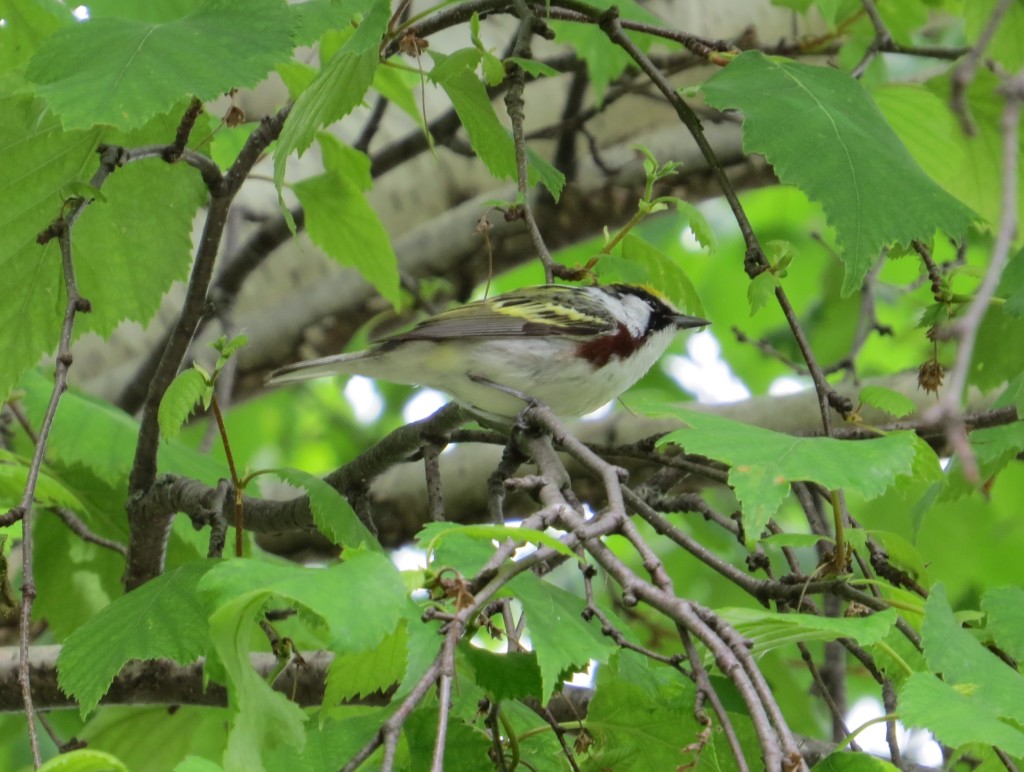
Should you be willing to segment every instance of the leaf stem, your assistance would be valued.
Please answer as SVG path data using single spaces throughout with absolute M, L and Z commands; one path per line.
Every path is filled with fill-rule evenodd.
M 242 557 L 244 544 L 243 533 L 243 495 L 244 485 L 238 475 L 228 435 L 216 393 L 211 395 L 211 406 L 218 428 L 232 480 L 234 492 L 234 508 L 235 518 L 234 523 L 236 531 L 235 550 L 236 557 Z

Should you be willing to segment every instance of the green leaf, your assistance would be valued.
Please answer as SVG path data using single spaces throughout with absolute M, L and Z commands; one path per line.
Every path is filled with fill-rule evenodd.
M 517 179 L 515 149 L 512 137 L 499 120 L 484 86 L 474 72 L 481 54 L 475 49 L 464 49 L 448 56 L 430 50 L 435 66 L 428 77 L 445 90 L 468 134 L 471 145 L 493 176 L 499 179 Z M 528 181 L 531 186 L 539 182 L 546 187 L 557 202 L 564 184 L 564 175 L 528 148 Z
M 128 767 L 113 755 L 101 751 L 89 749 L 77 749 L 62 754 L 48 761 L 39 768 L 39 772 L 128 772 Z
M 490 698 L 496 701 L 515 700 L 527 698 L 542 699 L 542 680 L 536 652 L 508 652 L 501 654 L 484 650 L 471 645 L 462 645 L 460 651 L 473 671 L 475 683 L 485 690 Z
M 462 526 L 452 523 L 435 522 L 426 524 L 417 535 L 417 544 L 432 555 L 431 570 L 437 571 L 442 567 L 454 568 L 464 576 L 472 576 L 494 555 L 494 547 L 489 540 L 476 539 L 462 533 Z
M 294 184 L 294 190 L 305 210 L 307 230 L 314 242 L 339 263 L 354 268 L 397 308 L 402 300 L 397 260 L 386 231 L 378 216 L 366 200 L 364 192 L 370 188 L 369 160 L 360 152 L 346 146 L 329 134 L 321 133 L 318 138 L 323 152 L 325 173 Z
M 0 510 L 5 510 L 19 505 L 27 483 L 30 460 L 20 457 L 0 447 Z M 85 508 L 74 493 L 63 485 L 60 480 L 52 476 L 44 469 L 38 473 L 35 490 L 34 501 L 41 505 L 57 508 L 67 508 L 73 511 L 80 511 Z
M 1010 668 L 983 645 L 957 622 L 947 600 L 944 585 L 938 584 L 933 587 L 925 606 L 925 617 L 922 629 L 922 642 L 927 663 L 934 672 L 941 673 L 945 681 L 954 684 L 970 684 L 977 699 L 992 709 L 1003 711 L 1003 716 L 1024 724 L 1024 676 Z
M 300 156 L 311 144 L 319 129 L 342 118 L 359 105 L 372 82 L 379 63 L 379 45 L 386 30 L 390 12 L 388 0 L 376 0 L 364 17 L 355 32 L 324 66 L 313 81 L 298 98 L 287 119 L 277 143 L 274 161 L 274 180 L 279 189 L 283 183 L 287 157 L 297 150 Z
M 680 750 L 697 741 L 701 728 L 696 722 L 692 708 L 694 687 L 667 667 L 646 664 L 628 652 L 620 652 L 609 665 L 598 668 L 597 687 L 587 715 L 586 726 L 595 743 L 589 751 L 591 764 L 588 769 L 613 769 L 617 772 L 641 772 L 676 769 L 685 762 L 693 760 L 691 755 Z
M 188 756 L 181 762 L 175 766 L 173 772 L 224 772 L 222 766 L 208 759 L 195 756 Z
M 317 617 L 326 628 L 331 648 L 336 652 L 362 651 L 377 645 L 395 630 L 407 599 L 406 589 L 398 571 L 382 553 L 346 550 L 344 562 L 323 568 L 270 564 L 254 560 L 238 559 L 218 564 L 202 581 L 200 589 L 210 596 L 214 605 L 224 604 L 256 588 L 264 602 L 276 597 L 300 605 Z
M 210 388 L 206 378 L 201 372 L 193 368 L 184 371 L 177 376 L 168 387 L 158 409 L 158 421 L 161 433 L 166 439 L 176 438 L 185 422 Z
M 27 76 L 68 129 L 107 124 L 124 129 L 137 128 L 183 99 L 194 96 L 206 102 L 235 87 L 255 86 L 278 62 L 288 57 L 292 49 L 291 28 L 293 17 L 282 0 L 221 0 L 207 4 L 182 18 L 152 24 L 131 18 L 99 18 L 65 27 L 46 39 L 29 64 Z
M 347 708 L 342 711 L 323 712 L 318 720 L 307 723 L 305 744 L 301 749 L 282 745 L 272 748 L 265 754 L 264 761 L 268 772 L 295 772 L 299 770 L 336 770 L 341 768 L 367 743 L 372 739 L 388 716 L 386 708 Z M 379 753 L 370 756 L 366 769 L 380 768 L 374 762 L 379 760 Z
M 585 63 L 597 106 L 601 106 L 610 84 L 621 76 L 631 61 L 627 52 L 619 46 L 611 42 L 606 34 L 595 25 L 564 22 L 553 22 L 549 24 L 555 32 L 555 40 L 560 44 L 567 44 L 577 51 L 579 58 Z
M 367 14 L 376 0 L 347 0 L 340 2 L 333 0 L 305 0 L 288 6 L 297 17 L 295 33 L 295 44 L 302 45 L 312 43 L 322 36 L 325 30 L 334 29 L 342 29 L 351 23 L 357 16 Z
M 373 648 L 355 652 L 346 652 L 336 655 L 328 670 L 323 703 L 330 706 L 379 692 L 383 693 L 401 680 L 406 670 L 409 637 L 406 625 L 401 622 L 395 630 Z
M 905 726 L 927 728 L 939 742 L 954 748 L 969 743 L 980 743 L 997 746 L 1014 756 L 1024 756 L 1024 733 L 1003 721 L 982 703 L 929 673 L 914 673 L 899 690 L 899 700 L 901 719 Z
M 544 63 L 533 59 L 527 59 L 519 57 L 509 57 L 506 61 L 512 62 L 518 65 L 528 74 L 536 77 L 555 77 L 561 74 L 559 71 Z
M 781 614 L 761 609 L 743 608 L 724 608 L 715 612 L 738 630 L 744 637 L 752 642 L 754 652 L 759 654 L 796 643 L 812 641 L 829 641 L 848 637 L 863 646 L 869 646 L 883 639 L 895 625 L 898 615 L 894 608 L 864 617 L 848 618 L 833 618 L 799 613 Z
M 390 66 L 386 63 L 377 69 L 373 82 L 373 88 L 408 115 L 422 130 L 426 128 L 422 107 L 417 94 L 417 90 L 420 86 L 421 82 L 418 75 L 402 68 Z
M 196 591 L 198 581 L 216 564 L 203 561 L 184 565 L 152 580 L 136 590 L 117 599 L 70 635 L 65 642 L 57 659 L 58 684 L 63 691 L 77 700 L 83 715 L 91 711 L 106 692 L 116 675 L 129 660 L 167 658 L 188 665 L 204 652 L 208 644 L 206 611 Z
M 864 533 L 880 543 L 893 565 L 906 572 L 917 581 L 924 581 L 927 574 L 926 562 L 914 544 L 901 534 L 882 530 L 870 529 Z
M 978 333 L 970 370 L 970 382 L 986 392 L 1000 387 L 1006 382 L 1024 373 L 1024 360 L 1006 341 L 1019 339 L 1024 333 L 1024 315 L 1020 312 L 1024 304 L 1024 251 L 1018 251 L 1011 258 L 997 287 L 996 296 L 1005 299 L 1005 303 L 991 305 L 982 320 Z
M 216 610 L 209 618 L 211 639 L 226 675 L 230 709 L 233 713 L 224 760 L 225 769 L 262 769 L 263 748 L 284 745 L 300 748 L 305 741 L 304 722 L 307 717 L 300 707 L 275 690 L 251 667 L 249 654 L 253 647 L 252 636 L 258 629 L 253 622 L 263 610 L 266 598 L 262 589 L 244 592 Z M 222 565 L 236 565 L 244 561 L 236 560 Z
M 493 749 L 491 741 L 487 735 L 459 720 L 449 720 L 446 738 L 446 754 L 443 768 L 447 772 L 479 772 L 493 766 L 490 755 Z M 431 768 L 430 762 L 436 741 L 439 716 L 438 708 L 420 708 L 412 713 L 403 728 L 411 763 L 408 768 L 412 772 L 428 772 Z
M 258 768 L 263 747 L 281 743 L 300 749 L 305 740 L 303 711 L 263 681 L 248 662 L 255 623 L 271 600 L 280 599 L 296 606 L 308 620 L 322 623 L 333 651 L 337 653 L 358 652 L 378 646 L 395 629 L 408 601 L 402 578 L 388 559 L 379 553 L 352 550 L 345 553 L 345 562 L 325 568 L 309 568 L 241 559 L 221 563 L 203 579 L 200 588 L 218 608 L 210 617 L 211 635 L 227 676 L 230 706 L 236 711 L 225 756 L 226 768 L 249 769 Z
M 0 187 L 0 207 L 5 213 L 0 230 L 0 275 L 19 292 L 0 308 L 0 398 L 5 398 L 22 373 L 56 347 L 65 297 L 58 240 L 40 246 L 35 238 L 62 210 L 60 192 L 69 182 L 87 180 L 99 165 L 94 150 L 100 140 L 132 146 L 173 138 L 175 126 L 165 115 L 132 135 L 91 131 L 62 132 L 54 117 L 46 113 L 41 101 L 14 97 L 0 100 L 0 163 L 7 171 L 9 183 Z M 185 278 L 190 263 L 192 218 L 203 197 L 201 179 L 186 166 L 136 163 L 115 172 L 102 188 L 106 201 L 91 204 L 76 223 L 72 236 L 72 252 L 80 293 L 91 302 L 92 313 L 77 316 L 75 336 L 89 330 L 105 336 L 126 319 L 147 323 L 173 280 Z M 151 237 L 157 227 L 162 237 Z
M 69 391 L 63 395 L 58 413 L 54 421 L 47 447 L 50 463 L 85 467 L 111 488 L 123 485 L 131 469 L 139 430 L 138 422 L 120 410 L 101 400 Z M 186 475 L 212 485 L 229 473 L 225 466 L 177 442 L 161 443 L 159 454 L 160 469 Z M 31 420 L 38 425 L 53 387 L 53 383 L 37 373 L 28 373 L 20 385 L 26 390 L 24 401 Z
M 758 52 L 744 52 L 705 84 L 702 91 L 709 104 L 721 109 L 738 108 L 744 112 L 744 149 L 765 155 L 781 181 L 801 188 L 810 198 L 821 203 L 836 233 L 846 271 L 842 291 L 845 296 L 858 289 L 883 247 L 894 243 L 909 244 L 912 239 L 930 239 L 939 228 L 955 238 L 961 238 L 976 216 L 972 211 L 940 188 L 921 170 L 859 83 L 845 73 L 830 68 L 772 59 Z
M 310 507 L 316 527 L 334 543 L 346 547 L 353 548 L 362 546 L 379 551 L 383 549 L 374 535 L 366 528 L 344 496 L 323 480 L 301 470 L 289 468 L 279 468 L 270 471 L 292 486 L 305 490 L 308 494 Z
M 33 54 L 44 40 L 61 27 L 76 23 L 70 8 L 56 0 L 48 0 L 44 2 L 37 0 L 4 0 L 0 5 L 0 17 L 5 22 L 0 30 L 0 72 L 5 73 L 21 67 Z
M 591 659 L 604 662 L 615 649 L 614 643 L 601 633 L 599 625 L 586 623 L 581 616 L 585 604 L 582 599 L 530 574 L 522 574 L 508 584 L 509 592 L 521 602 L 526 616 L 527 624 L 540 669 L 543 687 L 541 702 L 545 704 L 560 685 L 566 671 L 584 671 Z
M 924 653 L 929 669 L 942 675 L 942 681 L 930 674 L 918 673 L 911 677 L 900 691 L 901 716 L 906 725 L 928 727 L 942 743 L 955 747 L 968 743 L 981 743 L 997 745 L 1014 756 L 1024 755 L 1024 732 L 1019 728 L 1024 722 L 1024 676 L 1008 666 L 958 623 L 947 601 L 944 585 L 938 583 L 932 589 L 925 607 L 925 616 L 921 631 Z
M 227 362 L 235 353 L 248 344 L 248 337 L 243 334 L 234 337 L 229 340 L 226 336 L 222 336 L 216 341 L 211 343 L 211 347 L 219 353 L 217 364 L 214 370 L 221 370 Z
M 979 479 L 984 481 L 999 473 L 1024 450 L 1024 422 L 1018 421 L 1007 425 L 975 430 L 970 433 L 969 438 L 979 469 Z M 962 466 L 959 461 L 955 461 L 947 476 L 946 486 L 942 493 L 942 500 L 954 500 L 968 494 L 977 487 L 977 482 L 970 482 L 964 477 Z
M 993 637 L 996 644 L 1012 657 L 1019 661 L 1024 659 L 1024 590 L 1020 587 L 1003 587 L 987 589 L 980 604 L 988 617 L 986 627 Z
M 792 482 L 803 481 L 815 482 L 830 490 L 842 488 L 869 499 L 879 496 L 889 488 L 897 477 L 911 473 L 921 442 L 913 432 L 898 432 L 870 441 L 845 441 L 828 438 L 802 438 L 747 425 L 732 420 L 688 410 L 677 410 L 673 413 L 691 427 L 670 433 L 658 441 L 659 446 L 670 443 L 680 445 L 688 453 L 697 453 L 730 464 L 729 481 L 742 505 L 743 526 L 748 545 L 755 542 L 788 493 Z M 630 399 L 629 404 L 645 412 L 658 405 L 645 405 Z
M 898 418 L 911 414 L 917 409 L 914 402 L 903 394 L 888 388 L 880 386 L 864 386 L 859 393 L 859 399 L 864 404 L 874 407 Z

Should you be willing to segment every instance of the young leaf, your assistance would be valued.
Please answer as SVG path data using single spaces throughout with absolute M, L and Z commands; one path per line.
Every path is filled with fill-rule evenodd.
M 474 72 L 481 54 L 475 49 L 464 49 L 449 56 L 430 51 L 436 67 L 429 73 L 429 78 L 445 90 L 466 130 L 474 150 L 492 174 L 499 179 L 517 179 L 515 150 L 511 135 L 501 124 L 483 84 Z M 557 201 L 564 184 L 564 176 L 540 157 L 530 152 L 528 147 L 528 180 L 531 185 L 541 181 Z
M 172 439 L 178 436 L 183 425 L 211 387 L 202 373 L 194 368 L 183 371 L 175 378 L 167 389 L 158 409 L 158 421 L 161 433 L 166 439 Z
M 706 82 L 702 90 L 708 103 L 720 109 L 735 108 L 744 111 L 744 150 L 764 154 L 782 182 L 800 187 L 811 199 L 821 202 L 830 223 L 835 227 L 846 272 L 842 293 L 847 296 L 861 286 L 862 280 L 884 246 L 930 238 L 939 228 L 955 238 L 961 238 L 977 215 L 934 183 L 919 167 L 859 83 L 844 72 L 830 68 L 769 58 L 758 52 L 745 52 Z
M 747 284 L 747 296 L 750 307 L 750 315 L 753 316 L 768 304 L 774 296 L 775 289 L 779 286 L 779 280 L 770 270 L 764 270 Z
M 321 128 L 342 118 L 359 105 L 372 82 L 379 63 L 379 44 L 386 30 L 390 13 L 388 0 L 376 0 L 350 38 L 323 67 L 315 79 L 298 98 L 278 139 L 274 162 L 274 180 L 279 189 L 283 183 L 288 155 L 297 150 L 300 156 L 311 144 L 316 134 Z
M 311 511 L 317 528 L 334 543 L 348 548 L 364 546 L 378 551 L 382 550 L 380 543 L 361 521 L 346 499 L 342 495 L 323 480 L 301 470 L 288 468 L 280 468 L 271 471 L 290 485 L 303 489 L 307 492 Z
M 369 161 L 363 154 L 344 145 L 331 135 L 322 132 L 318 137 L 323 153 L 325 173 L 296 183 L 294 190 L 306 211 L 306 226 L 311 238 L 329 255 L 341 264 L 353 267 L 397 308 L 401 300 L 400 281 L 396 257 L 385 229 L 378 216 L 367 201 L 364 192 L 370 187 Z
M 282 0 L 225 0 L 202 7 L 181 18 L 156 24 L 128 18 L 107 17 L 69 25 L 45 40 L 29 64 L 27 75 L 67 128 L 84 128 L 105 123 L 125 130 L 138 127 L 183 99 L 195 96 L 206 102 L 235 87 L 253 86 L 292 51 L 291 27 L 294 18 Z
M 902 394 L 889 388 L 877 386 L 865 386 L 860 390 L 859 398 L 862 403 L 874 407 L 898 418 L 911 414 L 917 409 L 914 402 Z

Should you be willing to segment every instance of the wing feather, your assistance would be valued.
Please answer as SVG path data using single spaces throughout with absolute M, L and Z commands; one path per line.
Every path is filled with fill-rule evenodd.
M 467 337 L 521 337 L 557 335 L 582 337 L 613 333 L 617 328 L 602 307 L 583 287 L 558 286 L 542 293 L 534 291 L 526 293 L 512 292 L 490 300 L 478 301 L 451 309 L 425 320 L 411 330 L 388 337 L 382 343 L 422 340 L 437 340 Z

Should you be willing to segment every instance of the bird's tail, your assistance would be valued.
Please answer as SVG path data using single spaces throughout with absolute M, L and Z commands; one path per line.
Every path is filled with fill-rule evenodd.
M 355 374 L 361 372 L 361 368 L 356 363 L 361 363 L 365 364 L 367 359 L 367 351 L 334 355 L 287 365 L 272 372 L 267 380 L 267 385 L 275 385 L 312 379 L 339 374 Z

